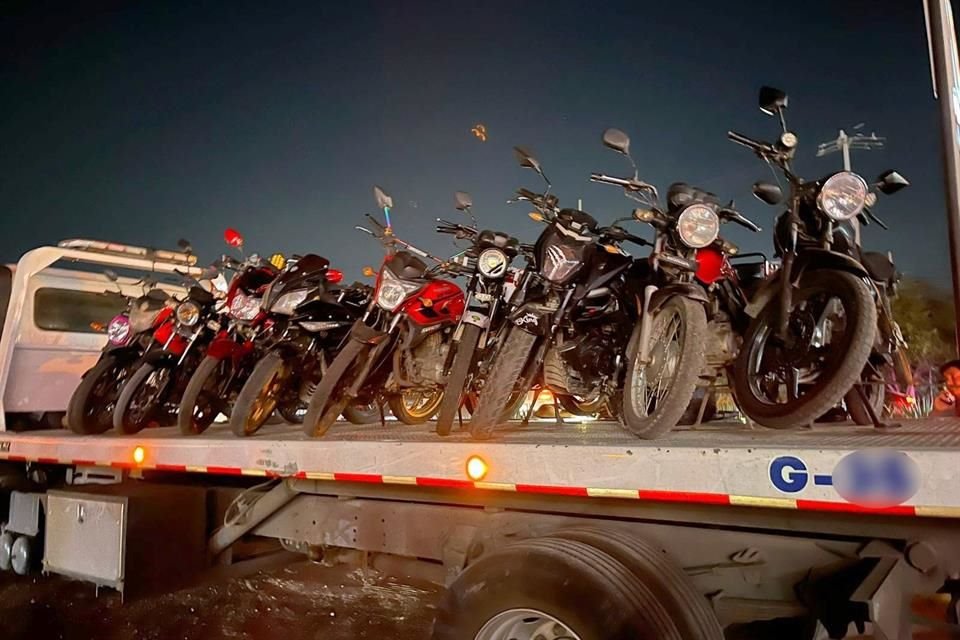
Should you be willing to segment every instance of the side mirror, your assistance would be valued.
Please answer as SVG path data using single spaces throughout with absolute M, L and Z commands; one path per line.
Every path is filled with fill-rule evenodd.
M 374 186 L 374 194 L 375 200 L 379 209 L 389 208 L 393 208 L 393 202 L 391 197 L 378 186 Z
M 193 249 L 191 244 L 187 239 L 182 238 L 177 241 L 178 246 L 185 254 L 193 254 Z
M 114 271 L 110 269 L 106 269 L 104 272 L 105 277 L 110 281 L 116 283 L 119 278 L 118 274 Z
M 224 232 L 224 240 L 227 245 L 232 247 L 239 248 L 243 246 L 244 242 L 243 236 L 239 232 L 232 228 L 227 228 Z
M 770 205 L 777 205 L 782 201 L 783 197 L 782 189 L 776 184 L 765 182 L 758 182 L 753 185 L 752 189 L 753 195 L 763 202 Z
M 758 101 L 760 110 L 769 115 L 778 115 L 782 109 L 788 108 L 788 97 L 786 93 L 779 89 L 767 86 L 763 86 L 759 92 L 759 97 Z
M 472 198 L 468 193 L 460 191 L 455 192 L 455 197 L 456 209 L 461 211 L 465 211 L 472 207 Z
M 515 156 L 521 167 L 533 169 L 535 171 L 539 174 L 543 175 L 541 164 L 527 149 L 518 146 L 513 148 Z
M 604 131 L 602 141 L 605 146 L 626 156 L 629 156 L 629 152 L 630 140 L 628 135 L 619 129 L 611 128 Z
M 876 186 L 883 194 L 890 195 L 910 185 L 909 181 L 895 170 L 888 170 L 879 176 L 877 180 Z

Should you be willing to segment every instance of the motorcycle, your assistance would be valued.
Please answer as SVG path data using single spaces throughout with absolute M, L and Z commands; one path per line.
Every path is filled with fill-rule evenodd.
M 519 146 L 514 151 L 522 167 L 533 169 L 547 185 L 542 195 L 520 188 L 516 200 L 530 202 L 538 210 L 529 217 L 546 225 L 534 247 L 535 267 L 514 293 L 516 306 L 509 316 L 500 347 L 492 357 L 476 410 L 469 425 L 472 436 L 479 439 L 488 438 L 507 412 L 516 394 L 525 394 L 538 380 L 555 395 L 572 397 L 583 403 L 606 405 L 620 418 L 619 388 L 623 373 L 623 354 L 639 337 L 639 301 L 642 295 L 643 263 L 635 260 L 619 246 L 626 241 L 645 246 L 651 244 L 616 225 L 627 217 L 603 228 L 589 213 L 561 207 L 538 160 Z M 689 388 L 680 410 L 685 407 L 693 388 Z M 681 313 L 688 308 L 681 303 Z
M 121 434 L 136 433 L 149 426 L 160 426 L 172 423 L 177 413 L 187 383 L 204 356 L 204 352 L 221 327 L 220 311 L 216 295 L 207 289 L 217 290 L 210 282 L 205 286 L 202 280 L 211 280 L 218 275 L 216 269 L 210 268 L 202 275 L 200 280 L 193 280 L 185 298 L 176 305 L 174 313 L 156 327 L 152 336 L 155 344 L 161 346 L 144 353 L 134 373 L 122 387 L 115 406 L 112 420 L 114 429 Z
M 466 305 L 463 291 L 454 282 L 436 277 L 441 273 L 457 273 L 460 269 L 456 264 L 440 259 L 394 236 L 390 215 L 393 200 L 377 186 L 374 192 L 378 207 L 385 213 L 386 225 L 367 215 L 377 231 L 362 227 L 358 229 L 380 240 L 386 251 L 372 297 L 363 316 L 354 323 L 340 351 L 325 373 L 310 401 L 303 425 L 306 435 L 321 437 L 349 405 L 379 403 L 384 397 L 395 417 L 407 424 L 423 423 L 436 412 L 442 399 L 443 369 L 456 327 Z M 431 260 L 436 264 L 429 268 L 423 259 Z
M 230 416 L 235 399 L 258 361 L 255 351 L 256 339 L 269 320 L 269 315 L 260 309 L 263 293 L 279 272 L 278 267 L 254 254 L 240 261 L 224 255 L 219 262 L 224 268 L 234 271 L 226 297 L 225 316 L 220 330 L 207 348 L 205 355 L 191 377 L 183 393 L 178 415 L 178 427 L 183 435 L 196 435 L 205 431 L 220 414 Z M 238 236 L 235 232 L 229 236 L 236 244 Z
M 170 303 L 170 295 L 150 280 L 143 280 L 143 295 L 128 300 L 128 309 L 112 318 L 107 327 L 107 342 L 97 363 L 83 375 L 68 404 L 67 421 L 71 430 L 79 434 L 101 434 L 113 426 L 112 418 L 121 388 L 133 373 L 145 352 L 155 344 L 152 337 L 154 329 L 166 322 L 174 311 Z M 106 274 L 109 280 L 116 283 L 119 276 L 109 270 Z M 122 293 L 107 290 L 103 294 L 124 297 Z
M 712 385 L 722 378 L 728 378 L 749 319 L 745 312 L 749 299 L 773 269 L 763 254 L 740 255 L 738 247 L 720 236 L 721 224 L 734 223 L 756 233 L 761 229 L 740 213 L 733 202 L 723 205 L 716 195 L 684 183 L 673 183 L 668 190 L 666 211 L 660 209 L 655 189 L 637 180 L 636 166 L 629 154 L 629 137 L 615 129 L 604 132 L 604 144 L 628 158 L 635 171 L 632 181 L 593 173 L 591 181 L 622 187 L 626 195 L 644 206 L 634 211 L 634 217 L 654 227 L 656 235 L 647 273 L 639 343 L 628 352 L 627 378 L 624 385 L 624 409 L 628 428 L 641 437 L 658 437 L 677 424 L 689 424 L 709 418 L 716 406 L 707 390 L 696 392 L 703 378 Z M 665 296 L 684 297 L 683 305 L 702 306 L 707 322 L 701 334 L 700 313 L 688 312 L 681 323 L 695 340 L 686 339 L 682 345 L 673 348 L 674 335 L 661 333 L 657 327 L 676 321 L 668 315 L 663 317 L 661 309 L 669 310 L 670 303 Z M 685 395 L 688 381 L 692 377 L 694 386 L 689 397 Z M 675 375 L 668 372 L 674 359 L 678 368 Z M 669 335 L 671 340 L 656 339 L 660 335 Z M 667 381 L 661 379 L 665 368 L 668 376 Z M 678 356 L 667 355 L 672 348 Z M 682 402 L 684 410 L 676 412 Z
M 781 268 L 758 289 L 745 310 L 751 319 L 734 367 L 734 395 L 741 410 L 755 422 L 773 428 L 791 428 L 809 424 L 838 404 L 859 381 L 875 346 L 881 314 L 886 314 L 866 261 L 837 242 L 837 228 L 861 214 L 870 218 L 868 204 L 869 186 L 861 176 L 847 170 L 808 183 L 792 172 L 792 163 L 799 137 L 787 129 L 784 115 L 788 102 L 785 92 L 764 86 L 759 93 L 760 110 L 778 118 L 782 132 L 775 143 L 763 142 L 729 130 L 728 139 L 747 148 L 772 167 L 779 169 L 790 185 L 787 208 L 775 224 L 774 238 L 777 253 L 782 259 Z M 760 181 L 754 185 L 754 194 L 769 205 L 778 205 L 784 198 L 780 186 Z M 875 185 L 883 193 L 893 193 L 907 184 L 896 172 L 886 172 Z
M 342 280 L 342 272 L 329 268 L 328 259 L 312 254 L 289 260 L 288 265 L 268 287 L 263 300 L 263 310 L 273 318 L 269 331 L 260 335 L 258 351 L 264 353 L 241 389 L 231 415 L 230 426 L 236 436 L 249 436 L 256 432 L 276 408 L 287 422 L 302 423 L 307 405 L 326 368 L 330 353 L 340 345 L 350 327 L 363 310 L 369 298 L 369 288 L 362 285 L 340 289 L 333 288 Z M 344 409 L 349 420 L 362 424 L 375 421 L 378 413 L 368 408 L 354 406 Z
M 505 286 L 511 263 L 522 251 L 519 240 L 499 231 L 489 230 L 477 231 L 475 220 L 473 226 L 467 226 L 438 219 L 437 232 L 454 234 L 457 238 L 469 240 L 472 246 L 463 254 L 464 271 L 467 275 L 465 310 L 453 335 L 453 343 L 444 366 L 445 386 L 435 428 L 438 435 L 448 435 L 461 407 L 466 403 L 475 408 L 481 362 L 495 348 L 496 338 L 505 318 Z M 472 201 L 467 193 L 456 192 L 456 209 L 471 215 Z

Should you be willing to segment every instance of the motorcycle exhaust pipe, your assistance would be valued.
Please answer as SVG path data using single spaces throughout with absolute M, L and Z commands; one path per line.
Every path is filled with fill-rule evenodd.
M 641 327 L 639 351 L 641 364 L 646 366 L 649 362 L 651 322 L 652 315 L 650 311 L 650 303 L 653 295 L 658 291 L 658 287 L 654 285 L 647 285 L 644 290 L 644 296 L 643 309 L 641 317 Z

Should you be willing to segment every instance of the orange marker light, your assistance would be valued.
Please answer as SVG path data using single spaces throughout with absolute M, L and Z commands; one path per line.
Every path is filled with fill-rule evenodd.
M 137 446 L 133 451 L 133 459 L 136 464 L 143 464 L 145 457 L 145 449 L 141 446 Z
M 481 457 L 474 455 L 468 458 L 466 466 L 467 474 L 470 479 L 474 481 L 480 481 L 485 477 L 489 469 L 487 464 Z

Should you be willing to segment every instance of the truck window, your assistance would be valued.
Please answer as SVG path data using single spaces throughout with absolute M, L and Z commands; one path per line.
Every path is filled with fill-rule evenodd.
M 94 292 L 46 287 L 37 289 L 34 298 L 34 320 L 37 327 L 43 330 L 64 332 L 87 333 L 104 333 L 107 325 L 112 318 L 126 308 L 125 302 L 117 296 L 109 296 Z

